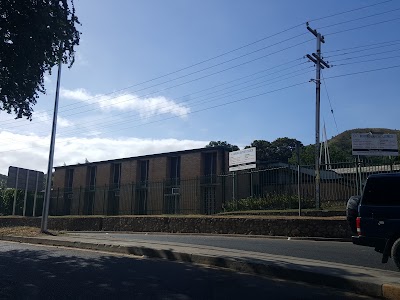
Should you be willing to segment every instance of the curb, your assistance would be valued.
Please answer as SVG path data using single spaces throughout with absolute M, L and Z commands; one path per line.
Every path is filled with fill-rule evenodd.
M 333 242 L 352 242 L 351 237 L 347 238 L 338 238 L 316 237 L 299 237 L 277 236 L 261 235 L 239 234 L 231 234 L 209 233 L 184 233 L 176 232 L 172 233 L 166 232 L 146 232 L 140 231 L 142 232 L 122 231 L 96 231 L 96 233 L 102 233 L 125 234 L 133 234 L 164 235 L 177 235 L 188 236 L 186 235 L 195 236 L 229 237 L 248 238 L 256 238 L 263 239 L 261 238 L 270 239 L 281 239 L 288 240 L 286 239 L 295 240 L 317 241 L 326 242 L 324 241 Z M 93 233 L 93 231 L 63 231 L 69 234 L 80 233 Z
M 300 281 L 306 283 L 331 287 L 373 297 L 382 297 L 386 299 L 400 299 L 400 285 L 389 283 L 382 284 L 373 282 L 367 282 L 360 280 L 352 279 L 310 271 L 301 270 L 283 266 L 270 265 L 266 262 L 261 262 L 255 259 L 238 259 L 222 256 L 217 256 L 193 254 L 168 250 L 137 246 L 117 246 L 84 242 L 78 242 L 30 237 L 6 236 L 0 236 L 0 240 L 23 243 L 65 247 L 89 250 L 93 250 L 121 254 L 125 254 L 181 262 L 199 264 L 214 267 L 218 267 L 249 274 L 265 276 L 294 281 Z

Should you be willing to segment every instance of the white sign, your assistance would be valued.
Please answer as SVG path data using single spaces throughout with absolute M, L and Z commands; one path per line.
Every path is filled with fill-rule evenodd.
M 229 171 L 231 172 L 241 170 L 247 169 L 251 169 L 256 168 L 256 164 L 247 164 L 245 165 L 241 165 L 233 167 L 229 167 Z
M 398 149 L 397 134 L 383 134 L 361 133 L 352 133 L 352 154 L 355 155 L 378 156 L 398 156 L 399 154 Z
M 252 168 L 256 168 L 256 149 L 257 148 L 253 147 L 252 148 L 248 148 L 243 150 L 234 151 L 229 153 L 229 171 L 234 171 L 248 169 Z

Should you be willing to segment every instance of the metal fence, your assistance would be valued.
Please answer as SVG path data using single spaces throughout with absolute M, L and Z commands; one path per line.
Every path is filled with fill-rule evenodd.
M 315 208 L 315 173 L 314 166 L 301 166 L 279 163 L 263 169 L 244 171 L 218 176 L 208 176 L 189 179 L 174 179 L 157 182 L 142 182 L 118 186 L 112 185 L 85 187 L 74 189 L 58 189 L 52 190 L 50 208 L 50 215 L 112 215 L 197 214 L 213 214 L 225 211 L 253 210 L 292 209 L 298 208 L 300 199 L 301 208 Z M 400 172 L 400 162 L 375 165 L 368 161 L 357 161 L 325 165 L 321 165 L 320 204 L 322 208 L 344 207 L 350 196 L 360 194 L 364 182 L 369 175 L 377 173 Z M 0 201 L 0 214 L 4 213 L 5 201 Z M 40 202 L 36 209 L 36 216 L 42 211 Z M 19 209 L 16 214 L 21 214 Z M 28 211 L 32 211 L 29 205 Z

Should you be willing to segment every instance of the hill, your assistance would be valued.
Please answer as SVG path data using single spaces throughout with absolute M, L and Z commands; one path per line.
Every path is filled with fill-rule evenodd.
M 329 140 L 328 141 L 328 145 L 334 147 L 336 147 L 348 155 L 351 155 L 352 150 L 351 135 L 353 133 L 368 133 L 370 132 L 376 134 L 384 134 L 382 133 L 391 134 L 396 134 L 398 139 L 398 143 L 400 140 L 400 130 L 396 130 L 384 128 L 360 128 L 358 129 L 354 129 L 345 131 L 342 133 L 338 135 L 333 137 Z
M 400 140 L 400 130 L 396 130 L 384 128 L 358 128 L 356 129 L 348 130 L 341 133 L 335 136 L 328 140 L 329 149 L 330 157 L 332 163 L 336 163 L 354 161 L 355 158 L 352 154 L 352 149 L 351 134 L 354 133 L 369 133 L 369 132 L 377 134 L 380 133 L 385 133 L 396 134 L 398 138 L 398 143 Z M 315 154 L 314 150 L 315 148 L 313 144 L 306 146 L 302 148 L 301 153 L 301 160 L 302 164 L 307 165 L 313 165 L 315 162 Z M 388 159 L 386 157 L 368 157 L 368 161 L 380 163 Z M 289 161 L 292 163 L 296 163 L 296 158 L 294 154 Z M 400 157 L 397 157 L 396 160 L 400 160 Z

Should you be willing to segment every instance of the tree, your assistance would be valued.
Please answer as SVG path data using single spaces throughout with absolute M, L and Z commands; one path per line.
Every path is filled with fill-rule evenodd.
M 273 152 L 271 145 L 271 143 L 265 140 L 254 140 L 251 144 L 250 146 L 246 146 L 245 148 L 256 147 L 256 155 L 257 161 L 262 162 L 266 162 L 270 160 Z
M 289 157 L 290 159 L 295 152 L 296 148 L 296 144 L 299 144 L 299 147 L 302 147 L 304 145 L 299 141 L 298 140 L 291 138 L 286 137 L 282 138 L 279 138 L 272 142 L 271 145 L 272 146 L 274 155 L 273 158 L 276 161 L 288 163 Z
M 79 45 L 80 33 L 75 26 L 80 23 L 76 15 L 73 0 L 40 0 L 2 0 L 0 7 L 0 35 L 2 39 L 0 43 L 0 109 L 10 114 L 15 114 L 17 118 L 25 117 L 31 121 L 33 108 L 36 103 L 40 93 L 45 94 L 44 75 L 47 72 L 51 73 L 52 66 L 57 65 L 61 56 L 63 62 L 71 67 L 75 59 L 75 46 Z
M 246 146 L 246 148 L 252 147 L 256 147 L 256 151 L 257 159 L 260 162 L 266 163 L 279 162 L 283 162 L 287 163 L 292 156 L 295 151 L 297 142 L 299 143 L 301 148 L 303 146 L 302 143 L 295 139 L 285 137 L 283 138 L 279 138 L 272 142 L 264 141 L 266 140 L 256 140 L 251 143 L 251 146 Z
M 235 145 L 230 144 L 225 141 L 210 141 L 209 144 L 206 145 L 206 147 L 224 147 L 230 150 L 231 151 L 235 151 L 239 150 L 239 147 Z

